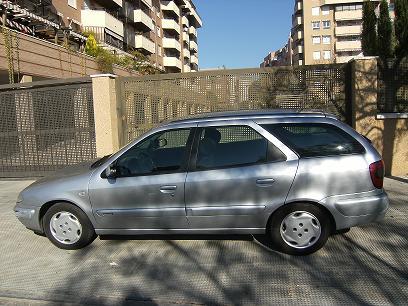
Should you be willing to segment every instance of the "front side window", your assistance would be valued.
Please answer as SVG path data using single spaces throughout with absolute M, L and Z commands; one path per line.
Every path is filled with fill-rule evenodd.
M 203 128 L 199 136 L 198 148 L 196 166 L 197 170 L 211 169 L 251 165 L 259 163 L 282 161 L 287 159 L 280 150 L 257 132 L 248 126 L 224 126 L 222 127 L 211 127 Z
M 331 25 L 331 23 L 328 19 L 327 21 L 323 21 L 323 28 L 325 29 L 329 29 Z
M 321 37 L 319 36 L 313 36 L 312 39 L 313 44 L 320 44 L 321 40 Z
M 320 51 L 314 51 L 313 54 L 313 59 L 316 60 L 320 60 L 321 56 L 321 55 Z
M 262 126 L 277 137 L 284 143 L 293 150 L 301 157 L 310 157 L 327 156 L 351 154 L 363 154 L 365 151 L 362 145 L 350 135 L 341 129 L 335 126 L 327 124 L 309 123 L 287 123 L 283 124 L 273 124 Z
M 134 176 L 155 174 L 176 172 L 181 170 L 183 163 L 187 157 L 187 144 L 191 129 L 179 129 L 177 130 L 163 131 L 150 136 L 133 147 L 126 152 L 117 160 L 115 165 L 119 176 Z

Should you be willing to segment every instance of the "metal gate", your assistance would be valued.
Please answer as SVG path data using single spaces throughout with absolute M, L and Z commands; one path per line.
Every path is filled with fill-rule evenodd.
M 349 93 L 349 66 L 345 64 L 337 65 L 325 65 L 229 70 L 208 71 L 193 73 L 157 75 L 151 76 L 118 78 L 118 85 L 123 123 L 123 136 L 121 142 L 126 143 L 143 133 L 162 121 L 205 112 L 248 109 L 270 108 L 293 109 L 318 109 L 333 113 L 347 123 L 351 122 L 351 111 Z
M 95 132 L 91 78 L 86 78 L 61 81 L 47 81 L 0 86 L 0 177 L 16 177 L 41 176 L 64 166 L 96 158 Z

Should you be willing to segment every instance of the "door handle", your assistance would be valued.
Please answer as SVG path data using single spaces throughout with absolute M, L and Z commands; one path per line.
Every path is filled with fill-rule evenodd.
M 169 194 L 173 196 L 174 196 L 175 192 L 177 188 L 178 187 L 173 185 L 169 186 L 171 185 L 167 185 L 165 186 L 161 186 L 160 188 L 160 192 L 164 194 Z
M 263 179 L 257 179 L 256 182 L 257 186 L 262 187 L 268 187 L 272 186 L 272 184 L 276 181 L 272 178 L 267 178 Z

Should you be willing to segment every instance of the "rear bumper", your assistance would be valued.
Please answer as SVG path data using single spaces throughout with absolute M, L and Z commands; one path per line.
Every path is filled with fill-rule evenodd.
M 339 230 L 362 224 L 378 221 L 384 218 L 389 206 L 389 202 L 387 194 L 382 191 L 372 191 L 369 192 L 347 195 L 329 197 L 320 202 L 327 208 L 328 208 L 335 220 L 336 224 L 336 229 Z

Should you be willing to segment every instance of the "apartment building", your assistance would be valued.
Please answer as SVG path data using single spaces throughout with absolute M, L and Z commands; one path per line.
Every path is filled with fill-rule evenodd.
M 306 65 L 324 63 L 344 63 L 356 57 L 363 56 L 361 41 L 363 0 L 296 0 L 292 17 L 292 41 L 293 65 Z M 394 16 L 393 10 L 394 6 L 393 0 L 390 1 L 390 16 Z M 380 1 L 373 1 L 378 5 Z
M 202 26 L 202 21 L 192 0 L 173 0 L 169 1 L 161 0 L 16 0 L 6 1 L 0 0 L 0 9 L 7 26 L 37 37 L 61 44 L 62 40 L 76 50 L 80 50 L 86 39 L 81 33 L 86 32 L 93 32 L 101 45 L 118 53 L 123 53 L 138 50 L 149 58 L 150 62 L 159 69 L 166 72 L 183 72 L 198 71 L 198 39 L 197 29 Z
M 292 40 L 289 36 L 288 41 L 284 47 L 276 51 L 273 51 L 268 54 L 260 65 L 261 68 L 269 67 L 282 66 L 291 66 L 292 64 Z

